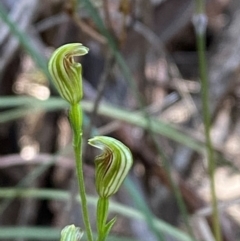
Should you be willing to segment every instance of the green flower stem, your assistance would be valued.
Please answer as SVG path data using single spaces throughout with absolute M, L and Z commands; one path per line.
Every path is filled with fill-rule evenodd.
M 213 224 L 214 234 L 217 241 L 222 241 L 222 235 L 219 220 L 219 215 L 218 210 L 216 193 L 214 176 L 215 170 L 215 163 L 214 152 L 210 134 L 211 126 L 211 118 L 209 106 L 209 91 L 207 71 L 207 65 L 206 58 L 205 54 L 206 38 L 207 17 L 205 13 L 205 1 L 197 0 L 196 3 L 196 13 L 193 19 L 193 22 L 195 29 L 197 41 L 197 46 L 199 63 L 199 67 L 201 82 L 201 96 L 203 112 L 203 118 L 205 130 L 206 146 L 207 155 L 208 161 L 208 171 L 210 178 L 211 196 L 212 200 L 213 218 Z
M 88 239 L 88 241 L 93 241 L 93 237 L 90 223 L 88 210 L 87 203 L 85 187 L 84 180 L 83 172 L 82 151 L 82 112 L 81 108 L 79 104 L 75 104 L 70 107 L 69 116 L 73 132 L 73 145 L 75 156 L 76 167 L 78 180 L 80 199 L 81 197 L 81 205 L 84 223 Z
M 98 237 L 97 241 L 104 241 L 106 237 L 105 228 L 106 223 L 107 219 L 109 203 L 109 198 L 101 198 L 101 196 L 98 200 L 97 207 L 97 225 Z
M 211 129 L 210 120 L 210 113 L 208 103 L 209 98 L 208 95 L 208 86 L 206 72 L 206 67 L 204 49 L 205 42 L 203 38 L 204 37 L 198 36 L 197 39 L 198 48 L 199 56 L 199 63 L 201 75 L 202 85 L 202 94 L 203 116 L 205 129 L 206 145 L 207 150 L 208 166 L 208 172 L 210 177 L 211 195 L 212 199 L 213 217 L 213 224 L 215 237 L 217 241 L 221 241 L 222 240 L 221 235 L 221 231 L 219 221 L 219 217 L 217 205 L 217 200 L 215 186 L 215 178 L 214 180 L 215 167 L 214 152 L 210 135 L 210 127 Z

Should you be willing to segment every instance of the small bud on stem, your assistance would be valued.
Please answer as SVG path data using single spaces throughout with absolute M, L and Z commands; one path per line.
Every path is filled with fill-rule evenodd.
M 69 225 L 65 227 L 64 227 L 61 232 L 61 237 L 60 241 L 80 241 L 80 240 L 83 235 L 83 233 L 80 228 L 76 227 L 74 226 L 76 225 Z

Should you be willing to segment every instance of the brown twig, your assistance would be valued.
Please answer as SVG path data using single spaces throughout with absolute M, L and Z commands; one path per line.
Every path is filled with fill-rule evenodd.
M 29 159 L 24 159 L 21 155 L 17 154 L 13 154 L 2 156 L 0 158 L 0 169 L 8 168 L 9 167 L 21 165 L 38 164 L 51 164 L 49 163 L 60 165 L 64 167 L 65 168 L 70 168 L 74 167 L 74 165 L 73 161 L 69 158 L 58 156 L 57 157 L 49 154 L 42 153 L 34 156 L 33 158 Z
M 107 42 L 107 40 L 100 34 L 94 29 L 92 28 L 87 24 L 82 21 L 78 16 L 75 10 L 74 6 L 70 6 L 72 7 L 71 11 L 67 11 L 68 14 L 73 21 L 77 24 L 79 28 L 89 36 L 94 39 L 98 42 L 105 45 Z
M 103 8 L 105 19 L 105 24 L 107 28 L 111 33 L 114 37 L 115 35 L 115 34 L 111 19 L 109 11 L 109 4 L 108 0 L 103 0 Z

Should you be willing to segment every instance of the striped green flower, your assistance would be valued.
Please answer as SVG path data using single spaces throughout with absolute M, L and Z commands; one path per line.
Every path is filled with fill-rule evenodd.
M 103 150 L 103 153 L 99 155 L 95 158 L 96 171 L 96 188 L 98 193 L 101 198 L 106 198 L 116 193 L 129 171 L 132 165 L 133 161 L 132 155 L 128 147 L 119 141 L 113 138 L 104 136 L 97 136 L 89 140 L 89 144 L 93 146 Z
M 63 99 L 67 101 L 72 105 L 77 104 L 81 100 L 83 95 L 82 84 L 82 68 L 81 64 L 74 61 L 74 56 L 81 56 L 87 54 L 89 49 L 81 44 L 79 43 L 71 43 L 62 46 L 56 49 L 49 61 L 48 68 L 53 80 L 56 87 Z
M 80 228 L 76 227 L 74 226 L 76 225 L 70 225 L 66 226 L 66 227 L 62 229 L 61 233 L 61 237 L 60 241 L 80 241 L 82 236 L 83 236 L 83 233 Z

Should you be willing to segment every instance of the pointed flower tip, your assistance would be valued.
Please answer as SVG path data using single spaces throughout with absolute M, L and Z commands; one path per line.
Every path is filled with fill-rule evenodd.
M 89 48 L 88 48 L 84 46 L 80 43 L 72 43 L 64 45 L 61 47 L 68 48 L 69 48 L 69 51 L 71 47 L 72 50 L 72 54 L 75 56 L 81 56 L 85 55 L 89 52 Z
M 62 46 L 55 50 L 51 57 L 49 61 L 48 68 L 54 83 L 61 97 L 67 101 L 71 104 L 77 104 L 81 100 L 83 95 L 82 84 L 82 67 L 80 63 L 76 63 L 74 59 L 75 56 L 82 56 L 88 53 L 89 49 L 80 43 L 69 43 L 71 44 L 66 44 Z
M 60 241 L 80 241 L 83 235 L 83 231 L 78 227 L 74 227 L 76 226 L 72 224 L 73 225 L 69 225 L 63 228 L 61 232 L 61 237 Z
M 133 163 L 133 160 L 131 152 L 128 147 L 121 142 L 113 138 L 105 136 L 97 136 L 91 139 L 90 139 L 88 143 L 93 146 L 102 150 L 103 150 L 102 154 L 98 155 L 95 159 L 96 171 L 96 178 L 95 182 L 97 191 L 100 197 L 109 197 L 117 192 L 128 173 Z

